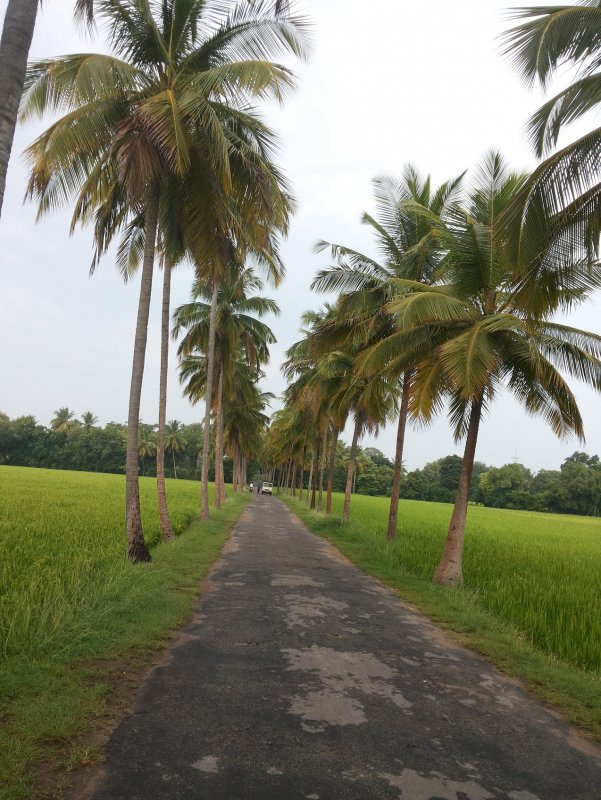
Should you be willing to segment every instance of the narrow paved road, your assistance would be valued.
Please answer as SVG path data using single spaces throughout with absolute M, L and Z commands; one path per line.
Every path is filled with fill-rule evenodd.
M 183 639 L 142 690 L 132 715 L 121 723 L 110 741 L 106 766 L 94 800 L 377 800 L 599 800 L 601 796 L 601 753 L 474 654 L 465 651 L 424 618 L 403 606 L 395 595 L 345 561 L 331 546 L 310 534 L 276 497 L 255 497 L 240 519 Z

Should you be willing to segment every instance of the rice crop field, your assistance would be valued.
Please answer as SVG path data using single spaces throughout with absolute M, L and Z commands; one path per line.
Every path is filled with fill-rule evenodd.
M 124 476 L 1 466 L 0 471 L 0 657 L 23 655 L 33 659 L 58 649 L 72 653 L 84 650 L 88 635 L 97 636 L 103 618 L 110 617 L 115 602 L 121 602 L 117 586 L 129 583 L 129 602 L 135 607 L 139 589 L 144 583 L 144 569 L 136 569 L 124 559 Z M 198 512 L 200 491 L 198 482 L 168 480 L 170 514 L 176 534 L 182 532 Z M 142 477 L 140 485 L 142 515 L 145 537 L 152 548 L 160 538 L 155 479 Z
M 171 631 L 184 621 L 199 591 L 201 580 L 217 556 L 229 530 L 248 501 L 248 495 L 234 495 L 207 523 L 198 521 L 200 484 L 189 480 L 167 480 L 167 493 L 174 530 L 179 534 L 175 542 L 157 546 L 160 537 L 155 478 L 140 479 L 142 517 L 145 536 L 152 549 L 153 563 L 133 565 L 125 557 L 124 510 L 125 476 L 0 466 L 0 777 L 0 800 L 28 800 L 63 796 L 61 786 L 68 786 L 71 769 L 102 759 L 101 751 L 80 742 L 80 737 L 96 729 L 98 722 L 119 712 L 118 686 L 135 685 L 137 671 L 146 664 L 150 653 L 165 642 Z M 38 783 L 41 763 L 48 785 Z
M 538 649 L 549 656 L 601 677 L 601 519 L 496 509 L 473 506 L 469 508 L 466 535 L 464 569 L 465 585 L 461 590 L 478 608 L 510 625 Z M 301 513 L 313 529 L 346 546 L 350 556 L 368 571 L 375 568 L 379 575 L 394 582 L 395 574 L 406 573 L 430 580 L 441 555 L 452 508 L 446 504 L 406 501 L 400 502 L 397 540 L 392 543 L 385 541 L 389 499 L 356 495 L 352 497 L 350 523 L 344 527 L 339 521 L 342 512 L 343 496 L 339 494 L 333 497 L 333 518 Z

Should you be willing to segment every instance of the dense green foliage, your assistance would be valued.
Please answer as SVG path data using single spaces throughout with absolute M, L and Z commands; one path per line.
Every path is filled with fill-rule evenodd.
M 470 500 L 489 507 L 525 510 L 548 511 L 557 513 L 601 516 L 601 467 L 598 456 L 590 456 L 582 452 L 576 452 L 564 460 L 560 470 L 542 470 L 535 474 L 519 463 L 508 464 L 501 467 L 488 467 L 479 461 L 475 463 Z M 407 474 L 404 479 L 401 492 L 403 497 L 410 499 L 453 503 L 461 467 L 461 459 L 457 456 L 448 456 Z
M 216 556 L 229 529 L 249 496 L 236 495 L 203 526 L 196 523 L 173 543 L 156 546 L 159 533 L 155 480 L 141 479 L 142 514 L 148 541 L 154 546 L 152 565 L 134 565 L 124 558 L 124 543 L 121 531 L 124 512 L 125 477 L 7 467 L 0 467 L 0 502 L 4 511 L 0 524 L 0 702 L 5 714 L 0 735 L 0 769 L 6 793 L 0 797 L 16 800 L 39 795 L 31 789 L 32 765 L 48 759 L 56 765 L 57 757 L 71 767 L 92 755 L 69 738 L 98 726 L 93 719 L 103 713 L 114 713 L 106 682 L 117 661 L 121 679 L 152 648 L 161 644 L 168 632 L 182 622 L 198 592 L 199 582 Z M 199 510 L 199 482 L 168 480 L 167 489 L 173 526 L 180 535 Z
M 0 464 L 8 465 L 123 474 L 125 469 L 127 425 L 110 421 L 104 428 L 91 426 L 87 430 L 85 425 L 72 426 L 68 431 L 57 431 L 39 424 L 33 416 L 24 416 L 12 420 L 0 413 Z M 199 476 L 198 455 L 201 448 L 202 436 L 200 424 L 182 425 L 181 432 L 185 445 L 175 452 L 178 477 L 193 478 Z M 154 475 L 156 471 L 154 460 L 146 448 L 140 459 L 140 471 L 148 475 Z M 155 440 L 155 426 L 142 424 L 139 433 L 139 443 L 142 449 L 144 442 Z M 171 476 L 173 457 L 168 444 L 166 456 L 167 474 Z

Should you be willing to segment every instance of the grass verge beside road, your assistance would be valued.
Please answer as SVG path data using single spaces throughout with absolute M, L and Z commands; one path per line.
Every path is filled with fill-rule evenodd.
M 470 507 L 466 537 L 465 586 L 447 590 L 430 582 L 442 548 L 451 509 L 449 505 L 401 500 L 397 541 L 386 542 L 385 533 L 389 501 L 385 498 L 353 496 L 349 524 L 340 521 L 342 495 L 334 496 L 334 514 L 331 518 L 308 510 L 305 504 L 282 494 L 278 495 L 300 517 L 309 529 L 329 540 L 360 568 L 397 591 L 401 597 L 456 634 L 462 642 L 486 656 L 505 672 L 525 681 L 532 691 L 544 701 L 561 709 L 571 721 L 601 740 L 601 576 L 601 520 Z
M 197 512 L 200 491 L 198 482 L 167 481 L 167 488 L 174 527 L 179 535 L 174 543 L 157 546 L 159 532 L 155 479 L 141 479 L 142 516 L 147 538 L 153 545 L 153 563 L 135 566 L 126 561 L 123 527 L 124 477 L 118 476 L 19 468 L 0 467 L 0 709 L 0 799 L 9 800 L 62 796 L 62 785 L 69 785 L 69 771 L 102 758 L 96 745 L 83 742 L 86 734 L 95 730 L 103 719 L 119 714 L 126 688 L 135 686 L 138 674 L 150 656 L 188 616 L 204 575 L 217 557 L 228 534 L 250 497 L 236 494 L 207 523 L 191 522 Z M 42 764 L 47 791 L 38 783 Z

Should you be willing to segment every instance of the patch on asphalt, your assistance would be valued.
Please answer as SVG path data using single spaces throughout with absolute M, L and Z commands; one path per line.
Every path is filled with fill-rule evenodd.
M 214 756 L 209 755 L 195 762 L 191 765 L 193 768 L 202 772 L 214 774 L 218 773 L 219 770 L 218 765 L 218 758 Z
M 292 697 L 289 712 L 304 720 L 303 729 L 315 734 L 324 730 L 326 725 L 359 725 L 367 721 L 363 704 L 353 694 L 378 696 L 392 703 L 406 713 L 410 713 L 412 703 L 391 683 L 397 674 L 396 670 L 379 661 L 371 653 L 357 652 L 344 652 L 315 645 L 305 650 L 289 649 L 281 650 L 289 662 L 288 671 L 301 671 L 313 674 L 319 686 L 307 687 L 307 692 Z M 311 722 L 322 725 L 312 726 L 305 724 Z
M 284 587 L 293 589 L 305 586 L 322 587 L 324 583 L 308 576 L 298 575 L 275 575 L 270 584 L 275 587 Z
M 288 594 L 284 596 L 286 606 L 284 613 L 287 627 L 291 629 L 295 627 L 307 628 L 316 621 L 326 618 L 327 612 L 340 612 L 349 607 L 345 602 L 337 601 L 324 595 L 317 594 L 310 596 L 298 594 Z M 345 618 L 341 614 L 340 619 Z
M 410 769 L 404 769 L 400 775 L 382 773 L 378 776 L 387 781 L 391 787 L 400 789 L 402 793 L 398 796 L 404 800 L 430 800 L 434 797 L 438 800 L 496 800 L 497 795 L 490 792 L 472 780 L 466 781 L 454 781 L 439 773 L 435 772 L 431 773 L 431 777 L 422 776 Z

